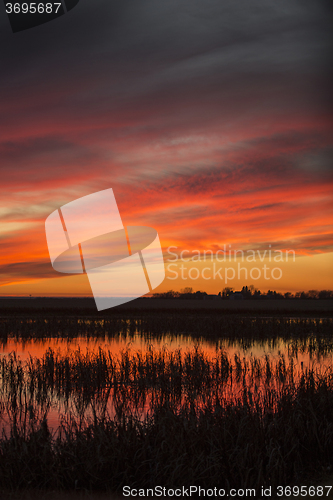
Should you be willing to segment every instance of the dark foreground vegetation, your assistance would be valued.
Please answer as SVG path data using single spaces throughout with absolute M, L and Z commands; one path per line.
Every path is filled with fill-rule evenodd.
M 197 347 L 187 353 L 149 350 L 142 352 L 124 351 L 118 359 L 110 351 L 62 353 L 48 350 L 41 359 L 31 358 L 22 363 L 14 354 L 4 357 L 1 362 L 2 393 L 1 418 L 8 423 L 0 444 L 0 487 L 12 489 L 29 487 L 67 489 L 76 488 L 120 491 L 123 485 L 141 488 L 162 485 L 168 487 L 197 485 L 202 487 L 243 488 L 292 484 L 313 476 L 315 472 L 329 470 L 333 462 L 333 372 L 331 366 L 314 369 L 295 370 L 296 349 L 286 357 L 245 360 L 236 355 L 232 360 L 223 350 L 217 350 L 214 357 L 209 357 Z M 48 414 L 55 402 L 65 409 L 60 427 L 51 429 L 48 423 Z
M 140 487 L 192 485 L 242 488 L 248 487 L 273 486 L 298 483 L 306 477 L 310 480 L 316 470 L 331 465 L 333 460 L 332 418 L 333 408 L 332 381 L 331 376 L 318 380 L 307 379 L 297 390 L 283 392 L 275 412 L 261 412 L 246 401 L 228 405 L 205 406 L 195 411 L 189 403 L 177 411 L 172 404 L 166 403 L 156 406 L 154 414 L 143 422 L 131 417 L 124 419 L 97 418 L 83 431 L 75 421 L 63 425 L 61 438 L 53 439 L 45 421 L 34 425 L 29 431 L 13 427 L 11 436 L 2 440 L 0 470 L 2 487 L 11 488 L 24 487 L 104 489 L 119 490 L 123 484 Z
M 158 311 L 148 314 L 138 310 L 102 315 L 67 312 L 59 315 L 53 311 L 4 315 L 0 319 L 0 340 L 4 346 L 12 338 L 21 342 L 54 338 L 98 338 L 102 341 L 123 336 L 128 342 L 139 335 L 146 340 L 191 337 L 195 346 L 190 351 L 147 348 L 141 352 L 127 349 L 117 356 L 106 348 L 95 351 L 79 350 L 64 352 L 50 349 L 38 358 L 20 359 L 14 352 L 0 358 L 0 423 L 3 430 L 0 442 L 0 489 L 12 490 L 32 488 L 121 492 L 123 485 L 140 488 L 162 485 L 166 487 L 192 486 L 228 488 L 256 488 L 292 484 L 313 484 L 313 477 L 333 470 L 333 420 L 332 317 L 258 317 L 202 311 Z M 251 348 L 264 343 L 273 348 L 282 340 L 288 343 L 288 350 L 277 355 L 245 358 L 238 354 L 230 355 L 221 348 L 219 341 L 227 338 L 230 344 Z M 209 353 L 199 347 L 204 339 L 217 348 Z M 310 363 L 302 365 L 305 354 Z

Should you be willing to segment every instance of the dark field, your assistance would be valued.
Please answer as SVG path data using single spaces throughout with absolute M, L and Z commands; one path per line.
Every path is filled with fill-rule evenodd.
M 213 300 L 159 299 L 139 298 L 110 310 L 103 311 L 98 313 L 96 309 L 94 300 L 90 298 L 23 298 L 19 299 L 5 298 L 0 298 L 0 311 L 8 311 L 15 313 L 22 311 L 39 310 L 56 310 L 60 312 L 71 310 L 89 312 L 99 315 L 112 315 L 116 314 L 120 311 L 127 311 L 140 310 L 149 311 L 172 310 L 197 310 L 220 311 L 226 313 L 242 312 L 243 313 L 252 312 L 256 314 L 266 313 L 279 314 L 327 314 L 331 316 L 333 313 L 333 300 L 329 299 L 318 300 L 314 299 L 290 299 L 276 300 L 272 299 L 252 300 Z

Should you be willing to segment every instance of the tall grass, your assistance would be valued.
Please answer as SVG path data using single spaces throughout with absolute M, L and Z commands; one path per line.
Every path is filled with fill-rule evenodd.
M 240 488 L 283 485 L 302 478 L 311 471 L 329 467 L 333 461 L 333 369 L 319 365 L 304 369 L 296 363 L 298 350 L 294 350 L 286 356 L 244 359 L 237 353 L 233 358 L 220 348 L 210 357 L 198 347 L 186 352 L 149 349 L 143 352 L 126 350 L 116 357 L 108 350 L 100 349 L 96 352 L 78 350 L 65 354 L 50 349 L 40 358 L 33 358 L 23 361 L 14 354 L 3 357 L 0 365 L 1 381 L 1 417 L 4 427 L 0 448 L 0 487 L 27 487 L 108 489 L 119 491 L 123 485 L 146 487 L 161 485 L 168 487 L 196 485 L 204 487 Z M 60 413 L 59 425 L 52 428 L 49 417 L 56 405 Z

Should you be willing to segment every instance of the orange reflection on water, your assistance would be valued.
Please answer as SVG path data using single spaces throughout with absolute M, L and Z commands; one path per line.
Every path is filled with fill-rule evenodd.
M 224 338 L 214 342 L 202 339 L 195 343 L 190 336 L 182 335 L 176 337 L 165 335 L 159 339 L 147 338 L 137 333 L 130 337 L 120 335 L 112 339 L 74 338 L 30 339 L 26 341 L 10 339 L 3 345 L 2 361 L 15 353 L 16 359 L 13 364 L 22 362 L 23 371 L 27 374 L 29 367 L 41 366 L 42 386 L 44 382 L 42 366 L 52 348 L 51 362 L 60 366 L 65 362 L 75 368 L 67 381 L 63 380 L 57 385 L 43 387 L 42 396 L 35 396 L 41 389 L 28 389 L 28 382 L 18 388 L 3 375 L 1 427 L 9 430 L 13 417 L 13 408 L 9 405 L 19 388 L 21 405 L 23 396 L 28 403 L 18 416 L 26 426 L 27 414 L 29 420 L 46 413 L 49 425 L 55 431 L 64 419 L 71 418 L 80 423 L 106 414 L 113 418 L 128 414 L 143 419 L 157 407 L 167 401 L 178 410 L 194 403 L 197 409 L 240 402 L 252 406 L 274 410 L 277 401 L 286 387 L 291 390 L 300 383 L 301 379 L 312 371 L 314 375 L 324 373 L 332 363 L 332 351 L 313 350 L 310 341 L 261 340 L 248 343 Z M 108 369 L 116 370 L 118 384 L 101 379 L 97 388 L 92 383 L 98 369 L 99 353 L 113 360 Z M 74 363 L 83 367 L 78 375 Z

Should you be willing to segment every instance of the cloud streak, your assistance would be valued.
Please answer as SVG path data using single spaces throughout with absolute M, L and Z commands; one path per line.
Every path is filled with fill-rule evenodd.
M 173 243 L 185 248 L 213 248 L 228 241 L 241 246 L 275 244 L 277 248 L 293 247 L 300 254 L 328 252 L 333 250 L 332 232 L 332 110 L 330 97 L 331 29 L 332 12 L 324 1 L 313 3 L 288 0 L 262 2 L 203 0 L 156 2 L 152 0 L 112 2 L 82 0 L 74 10 L 58 20 L 13 36 L 5 18 L 0 18 L 3 76 L 0 83 L 1 102 L 0 143 L 1 166 L 0 247 L 1 279 L 50 277 L 43 222 L 50 212 L 73 199 L 107 187 L 113 188 L 125 224 L 146 224 L 157 228 L 165 247 Z

